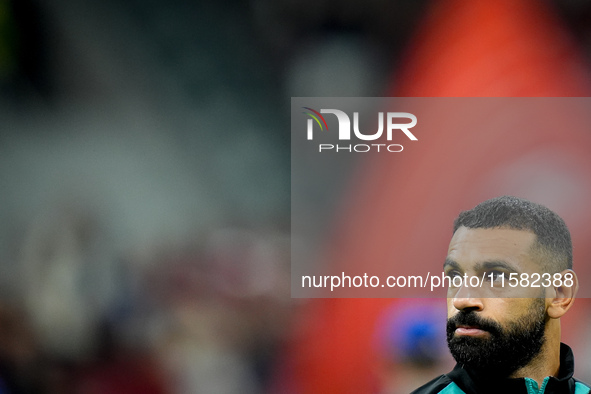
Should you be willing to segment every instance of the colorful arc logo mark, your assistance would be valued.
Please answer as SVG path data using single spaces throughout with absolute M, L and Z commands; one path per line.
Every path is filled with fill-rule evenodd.
M 314 113 L 307 112 L 303 112 L 303 113 L 308 115 L 314 119 L 318 124 L 320 127 L 322 131 L 323 129 L 323 128 L 322 124 L 319 119 L 320 118 L 324 124 L 328 132 L 328 127 L 326 122 L 324 118 L 320 113 L 313 109 L 308 107 L 301 107 L 303 108 L 313 112 Z

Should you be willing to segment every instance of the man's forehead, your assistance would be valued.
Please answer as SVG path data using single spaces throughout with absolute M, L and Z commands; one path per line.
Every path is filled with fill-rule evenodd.
M 525 260 L 529 260 L 529 255 L 531 248 L 536 240 L 536 235 L 532 232 L 528 230 L 519 230 L 507 228 L 468 228 L 461 226 L 454 234 L 449 246 L 447 259 L 462 263 L 478 263 L 484 261 L 505 261 L 517 263 Z

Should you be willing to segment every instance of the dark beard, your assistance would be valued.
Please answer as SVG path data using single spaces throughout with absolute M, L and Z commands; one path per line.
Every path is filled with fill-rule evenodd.
M 503 328 L 500 324 L 493 320 L 481 318 L 475 311 L 464 312 L 462 311 L 447 321 L 447 340 L 450 351 L 457 363 L 473 370 L 477 373 L 499 377 L 507 377 L 517 370 L 527 365 L 534 357 L 538 355 L 545 340 L 545 307 L 543 298 L 536 298 L 533 303 L 529 313 L 518 320 L 508 324 L 507 328 Z M 475 326 L 487 331 L 491 334 L 485 338 L 464 336 L 454 336 L 457 325 Z

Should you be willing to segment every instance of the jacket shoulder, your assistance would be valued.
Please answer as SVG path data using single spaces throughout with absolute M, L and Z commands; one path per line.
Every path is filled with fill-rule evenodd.
M 574 394 L 586 394 L 590 393 L 591 389 L 590 385 L 577 379 L 572 378 L 575 384 L 575 387 Z
M 441 375 L 415 390 L 410 394 L 466 394 L 446 375 Z

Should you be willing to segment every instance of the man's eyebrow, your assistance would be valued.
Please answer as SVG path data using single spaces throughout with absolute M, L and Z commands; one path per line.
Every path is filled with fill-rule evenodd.
M 474 268 L 478 271 L 485 271 L 490 270 L 496 268 L 502 268 L 508 271 L 517 272 L 517 270 L 511 265 L 504 261 L 498 260 L 500 261 L 487 261 L 480 263 L 476 264 Z
M 443 269 L 445 270 L 448 267 L 459 270 L 460 268 L 459 264 L 455 261 L 450 259 L 446 259 L 443 265 Z
M 491 270 L 497 268 L 502 268 L 508 271 L 517 272 L 517 270 L 511 265 L 504 261 L 500 260 L 494 260 L 490 261 L 487 261 L 480 263 L 475 264 L 474 269 L 477 271 L 484 271 Z M 455 261 L 450 259 L 446 259 L 443 265 L 444 270 L 447 268 L 460 270 L 461 268 L 459 264 Z

